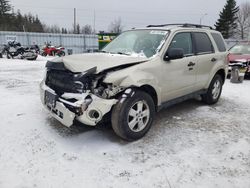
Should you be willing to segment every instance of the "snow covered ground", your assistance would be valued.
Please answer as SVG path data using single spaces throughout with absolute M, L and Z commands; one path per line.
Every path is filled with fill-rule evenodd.
M 143 139 L 132 143 L 128 143 L 121 140 L 108 128 L 93 128 L 77 126 L 68 129 L 49 116 L 40 103 L 38 85 L 43 76 L 43 70 L 46 60 L 40 57 L 38 61 L 32 62 L 21 60 L 14 60 L 0 59 L 0 188 L 29 188 L 33 187 L 64 188 L 74 187 L 95 188 L 150 188 L 154 187 L 161 188 L 178 188 L 183 187 L 187 188 L 202 187 L 211 188 L 215 187 L 238 188 L 250 188 L 250 180 L 250 80 L 246 80 L 241 84 L 232 84 L 227 79 L 220 102 L 213 106 L 207 106 L 196 100 L 188 101 L 162 111 L 158 113 L 155 122 L 150 131 Z

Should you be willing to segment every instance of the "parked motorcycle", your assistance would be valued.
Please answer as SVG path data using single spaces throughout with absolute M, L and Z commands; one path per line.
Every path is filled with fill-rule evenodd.
M 32 46 L 28 49 L 35 51 L 38 55 L 40 53 L 40 49 L 38 45 L 34 44 L 36 45 L 30 45 Z
M 17 58 L 31 60 L 36 60 L 38 55 L 37 55 L 36 51 L 29 48 L 24 48 L 19 42 L 13 41 L 9 41 L 7 45 L 4 45 L 4 47 L 2 51 L 2 54 L 6 54 L 6 55 L 8 59 L 12 58 Z
M 44 51 L 40 54 L 43 56 L 48 56 L 46 55 L 52 56 L 56 56 L 54 55 L 61 56 L 65 56 L 65 54 L 64 49 L 66 48 L 59 46 L 60 47 L 51 46 L 50 44 L 46 44 L 46 45 L 42 50 Z

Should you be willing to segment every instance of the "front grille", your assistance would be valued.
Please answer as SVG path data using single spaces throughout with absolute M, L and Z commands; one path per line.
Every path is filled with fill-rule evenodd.
M 74 75 L 72 72 L 59 70 L 48 70 L 47 72 L 46 81 L 46 85 L 52 89 L 59 95 L 63 94 L 64 92 L 75 93 L 79 93 L 83 90 L 84 86 L 84 85 L 79 82 L 75 82 L 74 79 Z

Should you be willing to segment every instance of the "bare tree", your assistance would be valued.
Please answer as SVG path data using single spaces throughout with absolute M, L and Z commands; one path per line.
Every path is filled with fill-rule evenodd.
M 238 26 L 236 30 L 237 35 L 242 39 L 246 39 L 248 34 L 246 33 L 250 32 L 249 30 L 250 28 L 250 3 L 248 2 L 246 2 L 241 4 L 240 9 L 237 14 L 237 24 Z
M 91 25 L 88 25 L 88 24 L 82 27 L 82 33 L 85 34 L 92 34 L 93 33 L 93 29 L 92 29 Z
M 44 32 L 51 33 L 61 33 L 61 30 L 59 26 L 57 25 L 49 25 L 43 24 L 43 28 Z
M 111 23 L 109 26 L 109 32 L 114 33 L 121 33 L 123 29 L 121 18 L 119 18 L 117 19 L 112 22 Z

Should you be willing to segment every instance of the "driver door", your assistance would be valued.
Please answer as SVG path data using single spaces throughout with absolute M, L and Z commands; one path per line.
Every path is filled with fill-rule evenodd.
M 172 60 L 162 60 L 162 72 L 163 70 L 162 79 L 162 96 L 163 102 L 179 97 L 180 97 L 193 92 L 196 79 L 196 64 L 194 56 L 194 51 L 192 39 L 190 32 L 181 32 L 175 34 L 168 48 L 167 47 L 166 56 L 170 48 L 179 48 L 183 49 L 184 57 L 180 59 Z

